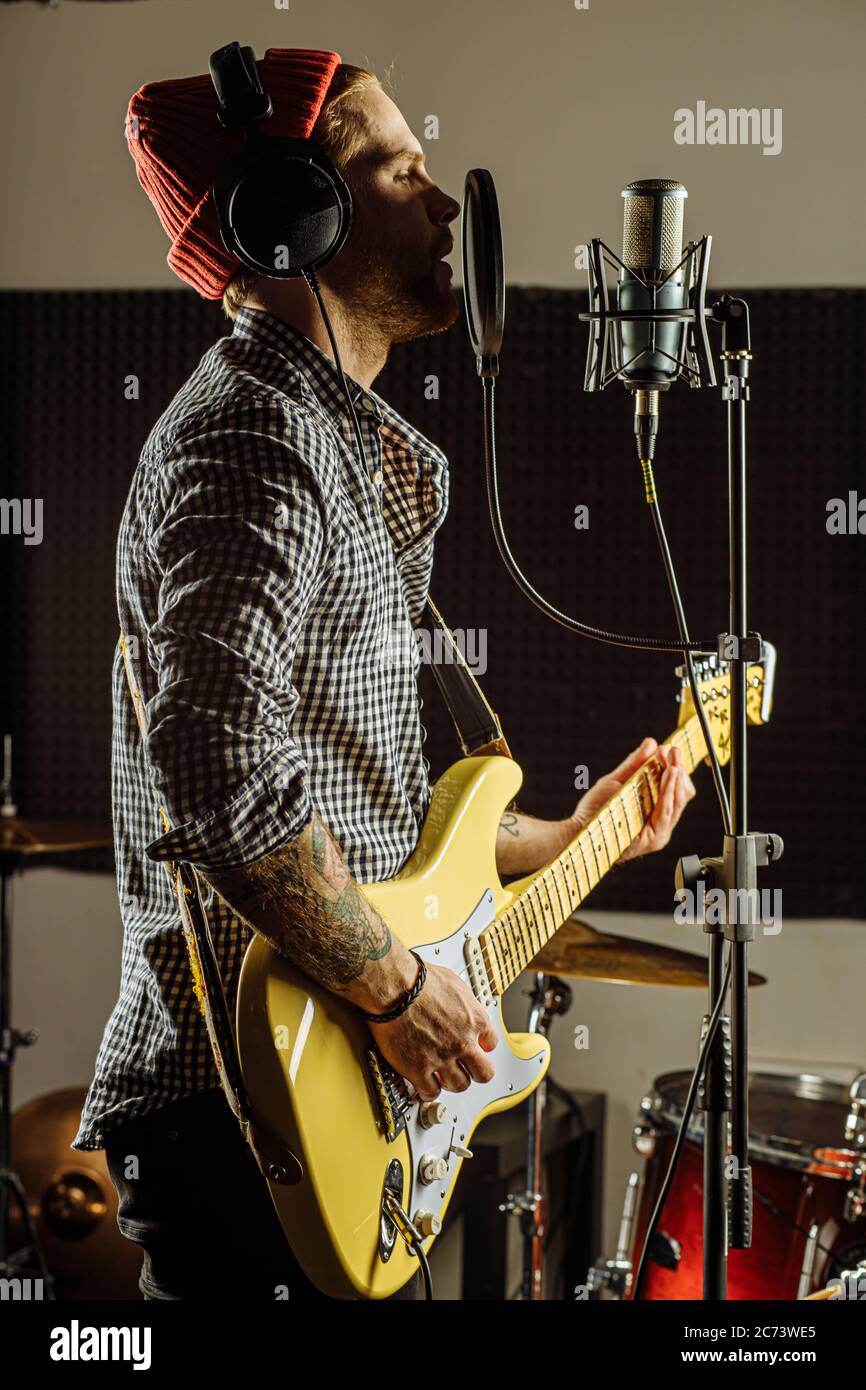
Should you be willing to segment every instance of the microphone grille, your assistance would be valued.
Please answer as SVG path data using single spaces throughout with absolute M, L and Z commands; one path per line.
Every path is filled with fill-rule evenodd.
M 625 199 L 622 260 L 629 268 L 645 272 L 660 271 L 663 278 L 676 266 L 682 257 L 683 205 L 687 192 L 684 186 L 676 180 L 650 179 L 629 183 L 621 195 Z

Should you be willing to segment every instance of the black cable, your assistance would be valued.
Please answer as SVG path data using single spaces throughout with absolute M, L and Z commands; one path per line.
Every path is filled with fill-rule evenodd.
M 361 457 L 365 470 L 369 468 L 362 434 L 352 398 L 347 384 L 335 335 L 322 297 L 318 278 L 314 269 L 304 271 L 304 278 L 315 298 L 328 334 L 346 401 L 350 412 Z
M 433 1301 L 433 1291 L 432 1278 L 427 1255 L 420 1243 L 413 1246 L 414 1253 L 417 1255 L 421 1268 L 425 1291 L 425 1301 Z
M 541 612 L 568 629 L 581 635 L 613 645 L 655 651 L 681 651 L 683 644 L 679 640 L 647 638 L 618 634 L 582 623 L 566 614 L 547 601 L 534 587 L 520 569 L 511 552 L 504 530 L 500 508 L 496 470 L 494 411 L 494 377 L 482 377 L 484 399 L 484 449 L 489 511 L 495 539 L 501 558 L 518 587 Z M 718 637 L 687 644 L 689 650 L 717 654 Z
M 731 816 L 729 802 L 716 752 L 698 687 L 692 652 L 688 637 L 688 629 L 683 605 L 656 495 L 651 464 L 644 464 L 644 474 L 648 490 L 648 500 L 669 588 L 674 606 L 693 703 L 700 723 L 711 766 L 714 783 L 721 811 L 725 834 L 731 834 Z
M 705 1068 L 708 1055 L 721 1019 L 725 1000 L 730 983 L 732 954 L 729 948 L 723 983 L 709 1025 L 687 1095 L 680 1127 L 662 1187 L 647 1228 L 631 1297 L 635 1302 L 640 1298 L 646 1273 L 649 1249 L 669 1193 L 687 1135 L 699 1084 Z

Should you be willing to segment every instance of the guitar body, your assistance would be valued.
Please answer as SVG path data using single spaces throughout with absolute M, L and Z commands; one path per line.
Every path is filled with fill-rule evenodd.
M 269 1180 L 270 1193 L 293 1253 L 312 1282 L 331 1297 L 385 1298 L 397 1292 L 418 1270 L 418 1259 L 410 1255 L 383 1208 L 385 1188 L 389 1186 L 413 1221 L 423 1211 L 442 1221 L 464 1159 L 452 1150 L 452 1143 L 466 1148 L 483 1117 L 518 1104 L 534 1090 L 547 1070 L 551 1051 L 546 1037 L 505 1032 L 499 998 L 491 992 L 477 943 L 479 936 L 511 902 L 518 885 L 503 888 L 496 869 L 496 840 L 500 817 L 523 780 L 518 764 L 504 757 L 467 757 L 454 764 L 437 782 L 417 847 L 396 879 L 363 887 L 363 892 L 404 943 L 430 962 L 464 977 L 488 1011 L 501 1040 L 492 1055 L 496 1076 L 461 1093 L 442 1092 L 447 1119 L 424 1127 L 418 1100 L 412 1101 L 401 1079 L 371 1061 L 372 1035 L 355 1008 L 315 984 L 255 934 L 244 959 L 238 994 L 237 1031 L 242 1071 L 251 1109 L 259 1125 L 296 1155 L 302 1165 L 302 1179 L 292 1185 Z M 441 1159 L 445 1174 L 433 1182 L 423 1180 L 422 1160 Z M 423 1242 L 428 1251 L 435 1235 Z
M 443 1092 L 444 1114 L 434 1118 L 372 1046 L 372 1035 L 355 1008 L 317 986 L 254 934 L 243 963 L 238 996 L 237 1031 L 241 1070 L 254 1121 L 269 1155 L 289 1150 L 295 1161 L 280 1157 L 294 1181 L 267 1178 L 272 1198 L 293 1253 L 312 1282 L 331 1297 L 387 1298 L 403 1287 L 419 1267 L 385 1212 L 387 1191 L 422 1231 L 428 1251 L 450 1201 L 471 1136 L 484 1116 L 513 1107 L 533 1092 L 548 1069 L 550 1054 L 548 1039 L 538 1034 L 505 1033 L 499 998 L 598 883 L 648 821 L 658 797 L 663 768 L 657 754 L 649 758 L 575 834 L 574 838 L 548 865 L 503 888 L 496 869 L 496 838 L 502 814 L 522 783 L 522 772 L 511 758 L 475 756 L 459 760 L 437 781 L 417 847 L 396 878 L 361 890 L 403 942 L 425 959 L 462 975 L 487 1011 L 499 1036 L 493 1080 L 458 1094 Z M 730 678 L 727 665 L 712 655 L 695 661 L 699 697 L 720 764 L 730 755 Z M 687 680 L 683 676 L 678 727 L 667 741 L 690 773 L 708 753 Z M 772 705 L 775 648 L 764 642 L 762 661 L 747 669 L 746 700 L 749 723 L 766 723 Z

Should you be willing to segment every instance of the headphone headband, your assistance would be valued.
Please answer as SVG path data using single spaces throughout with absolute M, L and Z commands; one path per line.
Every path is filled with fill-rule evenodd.
M 235 41 L 212 53 L 209 60 L 209 70 L 219 103 L 218 119 L 226 129 L 235 130 L 271 116 L 273 109 L 270 97 L 264 92 L 252 47 L 242 47 Z

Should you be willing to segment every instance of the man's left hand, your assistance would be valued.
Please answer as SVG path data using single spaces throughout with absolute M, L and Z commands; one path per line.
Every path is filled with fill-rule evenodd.
M 575 836 L 611 797 L 615 795 L 636 771 L 650 758 L 657 754 L 664 769 L 660 780 L 659 795 L 650 817 L 639 834 L 620 856 L 620 862 L 660 850 L 667 845 L 687 803 L 695 796 L 695 788 L 676 748 L 657 744 L 656 740 L 648 738 L 609 774 L 599 779 L 581 798 L 570 819 Z

